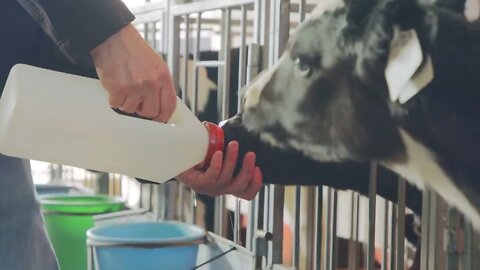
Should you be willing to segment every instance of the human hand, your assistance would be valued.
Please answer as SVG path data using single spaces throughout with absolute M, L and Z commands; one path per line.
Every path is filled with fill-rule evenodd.
M 176 104 L 176 94 L 170 73 L 166 64 L 160 55 L 153 50 L 140 35 L 138 31 L 130 24 L 125 27 L 92 50 L 91 53 L 98 75 L 102 84 L 109 93 L 109 103 L 114 108 L 118 108 L 123 111 L 129 113 L 136 113 L 144 117 L 161 122 L 166 122 L 174 112 Z
M 243 199 L 249 200 L 253 199 L 260 189 L 262 185 L 262 176 L 260 168 L 255 166 L 256 155 L 252 152 L 246 153 L 243 159 L 242 166 L 238 174 L 234 177 L 233 175 L 239 151 L 239 145 L 237 141 L 233 141 L 228 144 L 226 152 L 226 157 L 223 161 L 223 152 L 217 151 L 213 156 L 210 165 L 205 172 L 194 168 L 190 169 L 177 176 L 177 179 L 184 183 L 188 187 L 201 194 L 216 196 L 226 194 L 231 194 Z

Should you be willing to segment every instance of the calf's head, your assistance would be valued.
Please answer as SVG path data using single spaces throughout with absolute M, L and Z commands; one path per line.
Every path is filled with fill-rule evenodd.
M 404 146 L 390 112 L 391 106 L 390 97 L 384 72 L 388 61 L 390 44 L 396 27 L 406 30 L 415 29 L 423 48 L 428 47 L 428 40 L 432 34 L 433 17 L 427 9 L 411 0 L 366 1 L 353 1 L 334 11 L 324 13 L 303 23 L 289 41 L 285 52 L 274 67 L 268 70 L 249 86 L 245 96 L 242 115 L 243 124 L 252 132 L 259 134 L 262 139 L 280 148 L 290 148 L 301 151 L 308 156 L 320 161 L 366 160 L 379 159 L 386 160 L 401 159 L 404 155 Z M 354 2 L 362 5 L 354 7 Z

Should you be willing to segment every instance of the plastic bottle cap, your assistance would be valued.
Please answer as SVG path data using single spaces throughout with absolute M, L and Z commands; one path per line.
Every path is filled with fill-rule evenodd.
M 224 147 L 224 133 L 222 129 L 217 125 L 213 123 L 209 122 L 203 122 L 203 124 L 206 128 L 208 132 L 209 136 L 209 142 L 207 151 L 206 155 L 204 159 L 201 163 L 196 166 L 197 169 L 203 170 L 207 169 L 210 164 L 213 154 L 217 151 L 223 151 Z

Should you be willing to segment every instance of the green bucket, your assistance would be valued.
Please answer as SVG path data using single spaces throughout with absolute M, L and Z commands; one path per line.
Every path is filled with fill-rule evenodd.
M 59 261 L 60 269 L 65 270 L 87 270 L 87 264 L 86 231 L 94 226 L 93 221 L 93 216 L 99 214 L 107 213 L 121 210 L 124 206 L 124 202 L 121 198 L 102 195 L 88 196 L 68 195 L 62 194 L 60 195 L 51 195 L 41 196 L 41 203 L 47 231 Z

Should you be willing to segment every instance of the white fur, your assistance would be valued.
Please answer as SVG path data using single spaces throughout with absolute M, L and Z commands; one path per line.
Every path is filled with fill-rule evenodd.
M 261 92 L 264 88 L 265 86 L 270 80 L 274 72 L 275 68 L 271 68 L 265 71 L 264 71 L 257 75 L 257 76 L 251 83 L 248 87 L 247 91 L 245 95 L 245 103 L 244 105 L 245 109 L 252 107 L 254 107 L 258 104 L 260 97 Z
M 344 1 L 340 0 L 319 0 L 318 3 L 315 8 L 311 13 L 311 16 L 314 17 L 318 17 L 322 15 L 325 11 L 332 11 L 339 8 L 344 6 Z
M 436 162 L 433 155 L 428 149 L 413 138 L 405 131 L 400 129 L 401 135 L 405 144 L 408 158 L 406 162 L 401 164 L 388 162 L 382 162 L 383 165 L 391 169 L 402 176 L 410 182 L 416 185 L 421 189 L 428 187 L 441 195 L 446 202 L 456 207 L 470 219 L 477 230 L 480 230 L 480 216 L 476 209 L 453 183 L 453 182 Z
M 288 142 L 294 147 L 294 148 L 301 151 L 306 155 L 314 158 L 319 161 L 338 161 L 345 160 L 349 156 L 349 152 L 345 148 L 341 146 L 335 147 L 319 145 L 301 142 L 293 139 Z

